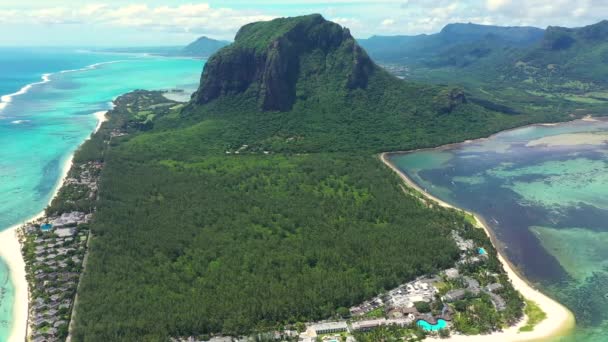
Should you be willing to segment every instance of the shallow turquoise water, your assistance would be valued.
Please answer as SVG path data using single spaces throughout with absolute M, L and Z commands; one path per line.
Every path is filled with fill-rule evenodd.
M 428 331 L 438 331 L 447 327 L 447 323 L 446 321 L 442 319 L 438 319 L 436 324 L 431 324 L 424 320 L 419 320 L 417 321 L 417 325 L 421 327 L 423 330 Z
M 199 60 L 121 55 L 98 55 L 66 51 L 48 53 L 45 60 L 44 51 L 2 50 L 5 54 L 0 60 L 4 73 L 0 75 L 2 95 L 14 93 L 30 82 L 40 82 L 40 71 L 53 73 L 49 82 L 32 86 L 25 94 L 12 98 L 10 103 L 0 111 L 0 205 L 0 231 L 26 219 L 41 211 L 48 203 L 61 174 L 64 163 L 79 145 L 90 135 L 97 123 L 92 113 L 111 109 L 111 101 L 120 94 L 137 89 L 167 89 L 178 88 L 191 92 L 196 90 L 204 62 Z M 13 295 L 13 290 L 5 264 L 0 261 L 0 286 L 3 294 L 0 298 L 0 341 L 5 341 L 10 330 Z M 90 63 L 113 62 L 86 69 Z M 68 69 L 82 69 L 62 73 L 58 71 Z M 48 69 L 41 67 L 47 61 Z M 10 69 L 9 63 L 14 63 L 14 68 Z M 27 62 L 34 63 L 28 69 Z
M 483 216 L 493 231 L 508 259 L 522 271 L 527 278 L 573 311 L 577 320 L 577 327 L 573 336 L 563 339 L 567 341 L 608 341 L 608 143 L 608 119 L 595 122 L 578 121 L 552 126 L 531 126 L 501 133 L 490 138 L 445 148 L 391 156 L 391 160 L 405 173 L 428 192 L 459 207 L 478 213 Z

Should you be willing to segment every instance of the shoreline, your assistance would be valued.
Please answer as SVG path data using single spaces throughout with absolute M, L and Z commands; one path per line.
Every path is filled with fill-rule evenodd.
M 488 140 L 500 134 L 506 133 L 520 129 L 535 127 L 550 127 L 562 124 L 574 123 L 578 121 L 585 122 L 589 122 L 608 121 L 608 116 L 594 117 L 590 115 L 585 115 L 587 116 L 566 121 L 539 123 L 533 123 L 502 130 L 483 137 L 472 139 L 468 139 L 463 141 L 450 143 L 434 147 L 424 147 L 411 150 L 401 150 L 386 152 L 381 152 L 380 155 L 385 154 L 407 154 L 417 152 L 421 152 L 433 150 L 437 150 L 439 151 L 452 148 L 457 146 L 474 142 Z M 434 198 L 435 201 L 440 201 L 436 198 Z M 447 205 L 448 204 L 442 201 L 441 202 Z
M 566 336 L 575 326 L 574 314 L 560 303 L 547 296 L 529 284 L 525 278 L 517 272 L 515 268 L 503 255 L 498 247 L 499 246 L 491 230 L 483 218 L 476 214 L 456 207 L 426 192 L 392 163 L 387 159 L 387 155 L 404 153 L 406 152 L 385 152 L 380 154 L 381 161 L 393 171 L 410 187 L 419 192 L 428 199 L 443 207 L 462 211 L 473 215 L 479 227 L 483 228 L 497 251 L 497 256 L 515 289 L 526 299 L 533 301 L 547 314 L 546 318 L 535 326 L 533 330 L 528 332 L 519 332 L 519 328 L 527 323 L 525 313 L 522 320 L 517 324 L 502 331 L 486 335 L 476 335 L 472 336 L 462 335 L 452 335 L 447 341 L 463 342 L 486 341 L 490 338 L 495 342 L 502 341 L 514 342 L 519 341 L 543 341 L 552 338 Z
M 4 230 L 0 231 L 0 238 L 1 244 L 0 253 L 0 257 L 7 264 L 10 273 L 10 277 L 15 292 L 13 306 L 13 313 L 11 323 L 11 327 L 8 341 L 20 342 L 25 341 L 29 331 L 28 323 L 29 305 L 29 288 L 26 276 L 25 262 L 21 250 L 21 243 L 18 236 L 18 229 L 28 223 L 42 218 L 45 214 L 44 208 L 41 212 L 27 219 Z M 57 196 L 65 181 L 73 164 L 73 159 L 77 149 L 63 162 L 61 175 L 57 183 L 49 200 L 48 205 Z M 107 119 L 106 115 L 110 110 L 92 113 L 97 120 L 97 124 L 93 132 L 79 146 L 91 138 L 91 136 L 97 132 L 101 126 Z

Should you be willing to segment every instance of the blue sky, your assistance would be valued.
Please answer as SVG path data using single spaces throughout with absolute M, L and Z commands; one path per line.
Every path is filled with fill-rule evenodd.
M 267 20 L 277 17 L 318 13 L 349 28 L 355 37 L 364 38 L 375 34 L 384 35 L 432 33 L 439 31 L 444 25 L 454 22 L 468 22 L 499 25 L 527 25 L 541 27 L 553 25 L 574 27 L 586 25 L 608 18 L 608 0 L 387 0 L 372 1 L 366 0 L 245 0 L 204 1 L 179 0 L 0 0 L 0 46 L 25 46 L 127 46 L 182 45 L 201 35 L 230 40 L 241 25 L 252 21 Z

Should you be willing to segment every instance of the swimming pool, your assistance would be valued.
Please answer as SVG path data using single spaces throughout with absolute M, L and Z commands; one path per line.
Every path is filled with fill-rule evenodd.
M 486 250 L 482 247 L 478 248 L 478 254 L 481 255 L 485 255 L 487 254 Z
M 53 226 L 51 225 L 53 224 L 45 223 L 40 226 L 41 231 L 47 232 L 51 230 Z
M 438 319 L 436 324 L 431 324 L 424 320 L 419 320 L 417 321 L 417 325 L 426 331 L 439 331 L 439 330 L 447 328 L 447 323 L 446 321 L 442 319 Z

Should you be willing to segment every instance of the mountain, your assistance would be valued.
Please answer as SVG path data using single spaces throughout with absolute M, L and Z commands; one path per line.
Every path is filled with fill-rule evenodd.
M 217 40 L 202 36 L 182 49 L 179 54 L 186 56 L 201 57 L 208 57 L 212 55 L 217 51 L 230 43 L 226 41 Z
M 344 81 L 348 89 L 363 88 L 367 86 L 369 75 L 375 67 L 367 55 L 356 43 L 350 33 L 337 25 L 326 21 L 320 16 L 311 16 L 298 21 L 288 20 L 278 20 L 269 25 L 249 24 L 240 29 L 236 36 L 234 44 L 214 56 L 208 61 L 201 80 L 201 87 L 194 97 L 196 104 L 205 104 L 217 98 L 231 93 L 252 92 L 259 102 L 263 110 L 290 110 L 296 100 L 296 86 L 302 73 L 306 73 L 312 76 L 322 70 L 324 74 Z M 325 66 L 321 70 L 316 64 L 325 60 Z M 302 66 L 309 68 L 302 70 Z
M 105 52 L 130 53 L 135 53 L 139 54 L 142 53 L 149 54 L 172 57 L 190 57 L 207 58 L 223 47 L 229 44 L 230 42 L 212 39 L 204 36 L 185 46 L 179 46 L 135 47 L 117 48 L 105 49 L 99 50 Z
M 386 68 L 405 78 L 432 84 L 449 84 L 462 87 L 476 102 L 504 112 L 510 111 L 541 114 L 545 112 L 602 114 L 608 101 L 608 45 L 606 41 L 608 20 L 580 28 L 549 27 L 545 30 L 526 27 L 501 27 L 466 24 L 450 24 L 437 34 L 405 37 L 375 37 L 361 41 L 373 57 L 381 61 Z
M 466 96 L 461 89 L 421 85 L 401 81 L 376 65 L 345 28 L 327 21 L 320 14 L 246 25 L 239 31 L 233 44 L 221 50 L 209 59 L 202 74 L 200 87 L 193 97 L 188 116 L 200 119 L 219 116 L 225 119 L 230 116 L 239 117 L 251 130 L 242 133 L 253 139 L 257 147 L 287 150 L 352 150 L 358 148 L 376 151 L 424 146 L 436 142 L 438 137 L 429 135 L 430 131 L 415 129 L 427 125 L 463 127 L 440 137 L 444 142 L 458 140 L 477 130 L 489 132 L 497 124 L 520 121 L 525 118 L 507 115 L 499 121 L 489 120 L 489 116 L 501 114 L 467 101 Z M 259 120 L 261 113 L 269 113 L 265 117 L 277 116 L 274 112 L 289 112 L 268 123 Z
M 540 43 L 529 50 L 518 61 L 512 61 L 513 65 L 525 75 L 541 76 L 560 82 L 568 79 L 586 83 L 592 83 L 608 86 L 608 21 L 605 20 L 595 24 L 579 28 L 548 27 Z
M 506 27 L 472 24 L 473 23 L 463 24 L 458 23 L 445 26 L 439 33 L 428 35 L 406 36 L 374 36 L 368 39 L 359 40 L 360 44 L 376 59 L 385 62 L 396 63 L 400 62 L 442 65 L 467 65 L 479 59 L 495 54 L 502 53 L 504 49 L 530 46 L 540 41 L 543 36 L 543 30 L 532 27 Z
M 348 307 L 417 277 L 453 266 L 460 254 L 450 234 L 454 230 L 491 252 L 493 247 L 483 231 L 472 227 L 460 212 L 423 205 L 418 195 L 403 186 L 401 179 L 379 161 L 376 152 L 430 147 L 487 135 L 502 129 L 539 121 L 562 119 L 553 113 L 537 116 L 501 112 L 476 103 L 461 88 L 426 85 L 399 80 L 375 64 L 346 29 L 315 14 L 244 25 L 233 42 L 210 57 L 202 73 L 200 87 L 187 105 L 176 105 L 157 94 L 138 92 L 119 97 L 108 121 L 86 147 L 91 159 L 104 165 L 86 269 L 79 287 L 74 341 L 126 341 L 183 339 L 189 336 L 206 341 L 210 334 L 238 335 L 275 330 L 282 326 L 348 314 Z M 508 309 L 497 313 L 489 301 L 477 301 L 473 312 L 494 313 L 466 319 L 468 331 L 487 332 L 521 317 L 523 303 L 504 275 L 500 280 Z M 492 251 L 483 272 L 502 273 L 500 264 Z

